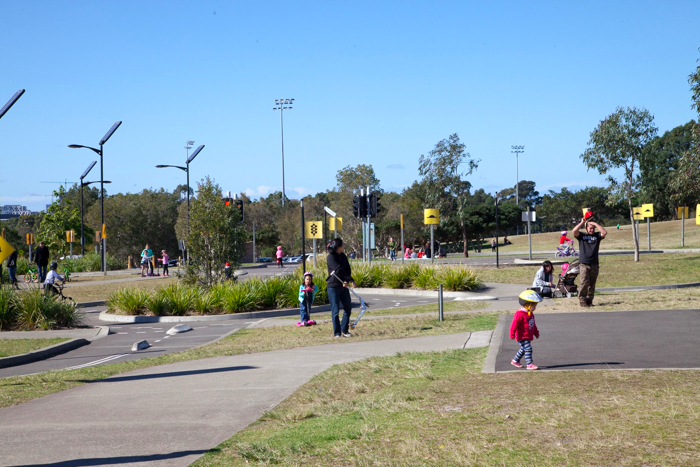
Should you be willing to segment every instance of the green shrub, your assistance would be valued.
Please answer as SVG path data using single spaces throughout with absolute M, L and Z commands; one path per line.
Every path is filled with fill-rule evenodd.
M 167 314 L 167 303 L 163 293 L 163 289 L 159 289 L 156 293 L 149 295 L 145 305 L 146 309 L 156 316 L 161 316 Z
M 17 276 L 26 274 L 30 267 L 30 266 L 34 267 L 36 266 L 27 259 L 22 257 L 18 257 L 16 274 Z
M 42 308 L 42 313 L 44 317 L 44 322 L 43 326 L 45 329 L 60 328 L 75 327 L 81 323 L 81 318 L 78 313 L 74 302 L 64 301 L 54 295 L 46 296 Z M 39 293 L 43 294 L 41 291 Z
M 175 316 L 183 316 L 189 311 L 194 309 L 195 302 L 200 293 L 201 289 L 199 287 L 182 285 L 183 284 L 171 284 L 160 290 L 165 301 L 166 307 L 169 313 Z
M 360 264 L 352 267 L 352 276 L 355 282 L 358 287 L 367 287 L 365 288 L 377 287 L 381 285 L 385 272 L 392 266 L 388 265 L 376 265 Z
M 419 266 L 417 275 L 416 275 L 413 283 L 414 287 L 421 289 L 428 290 L 437 288 L 438 284 L 434 268 L 430 266 Z
M 436 269 L 436 273 L 435 274 L 439 283 L 443 284 L 443 287 L 451 291 L 467 291 L 476 290 L 482 288 L 483 284 L 478 278 L 475 272 L 462 266 L 456 267 L 443 266 Z
M 97 253 L 91 252 L 93 253 L 87 253 L 83 256 L 79 258 L 62 260 L 60 266 L 61 269 L 65 268 L 72 272 L 97 272 L 101 270 L 101 264 L 100 255 Z M 107 257 L 107 270 L 114 270 L 125 269 L 127 266 L 126 262 L 108 254 Z
M 81 321 L 74 303 L 60 300 L 58 297 L 52 295 L 46 296 L 43 290 L 38 288 L 34 288 L 29 290 L 20 292 L 15 292 L 13 299 L 14 305 L 17 311 L 17 318 L 15 326 L 21 329 L 29 330 L 38 328 L 45 329 L 72 327 L 78 325 Z
M 258 303 L 256 295 L 250 293 L 250 287 L 244 286 L 244 283 L 238 283 L 225 286 L 222 296 L 222 308 L 227 313 L 237 313 L 255 310 Z
M 18 315 L 18 311 L 16 307 L 15 298 L 16 292 L 9 286 L 0 286 L 0 330 L 11 330 L 17 321 Z
M 259 305 L 264 308 L 274 308 L 280 306 L 285 299 L 285 295 L 293 282 L 293 277 L 289 276 L 273 276 L 263 280 L 259 278 L 251 279 L 247 281 L 258 288 L 258 296 L 260 301 Z
M 107 301 L 108 310 L 116 312 L 120 311 L 128 315 L 141 315 L 148 308 L 147 306 L 150 296 L 146 291 L 134 288 L 121 288 L 111 293 Z
M 202 314 L 210 314 L 217 310 L 220 306 L 220 299 L 218 295 L 211 290 L 207 291 L 201 291 L 197 296 L 194 303 L 194 309 L 197 313 Z
M 404 266 L 392 267 L 388 267 L 383 275 L 382 286 L 395 289 L 403 289 L 411 287 L 419 271 L 419 266 L 416 264 L 411 264 Z

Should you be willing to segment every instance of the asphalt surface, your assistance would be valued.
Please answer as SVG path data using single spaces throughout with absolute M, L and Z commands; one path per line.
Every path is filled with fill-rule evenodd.
M 39 373 L 46 371 L 107 364 L 153 357 L 184 350 L 206 344 L 236 330 L 254 326 L 261 322 L 260 318 L 245 318 L 214 322 L 208 321 L 191 322 L 187 323 L 194 330 L 184 333 L 168 336 L 165 332 L 178 323 L 145 323 L 126 324 L 100 321 L 97 316 L 107 307 L 93 307 L 86 310 L 84 323 L 93 326 L 101 325 L 110 327 L 110 334 L 78 349 L 43 360 L 29 364 L 0 369 L 0 378 L 4 377 Z M 363 297 L 372 309 L 400 308 L 437 302 L 437 298 L 427 297 L 412 297 L 368 295 Z M 152 346 L 144 350 L 132 352 L 131 348 L 134 343 L 141 340 L 147 340 Z M 312 307 L 312 314 L 331 311 L 329 305 Z M 353 310 L 359 309 L 359 303 L 353 299 Z M 289 316 L 299 316 L 295 310 Z
M 700 358 L 697 352 L 697 338 L 700 333 L 700 310 L 663 310 L 657 311 L 599 312 L 543 314 L 535 315 L 541 338 L 532 342 L 534 363 L 544 370 L 641 369 L 668 368 L 700 368 Z M 508 338 L 513 314 L 499 320 L 499 326 L 504 326 L 495 368 L 497 372 L 524 371 L 513 366 L 509 363 L 519 348 L 517 342 Z

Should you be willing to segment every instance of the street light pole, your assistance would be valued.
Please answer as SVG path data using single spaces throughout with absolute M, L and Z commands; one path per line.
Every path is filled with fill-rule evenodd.
M 84 231 L 84 212 L 83 195 L 84 179 L 96 164 L 96 161 L 93 161 L 87 168 L 81 176 L 80 179 L 80 185 L 81 207 L 81 254 L 83 257 L 85 253 L 84 244 L 85 246 Z
M 273 107 L 273 110 L 280 110 L 281 136 L 281 151 L 282 173 L 282 205 L 285 206 L 286 202 L 285 180 L 284 159 L 284 144 L 283 121 L 283 111 L 292 109 L 291 105 L 292 105 L 295 99 L 276 99 L 275 102 L 276 107 Z
M 187 230 L 189 235 L 190 206 L 190 192 L 189 169 L 189 165 L 197 156 L 205 146 L 201 144 L 193 153 L 193 154 L 186 159 L 186 167 L 170 165 L 156 165 L 156 168 L 177 168 L 186 172 L 187 186 Z
M 73 144 L 68 146 L 70 148 L 86 148 L 91 150 L 100 155 L 100 176 L 101 224 L 102 229 L 105 230 L 104 213 L 104 183 L 103 160 L 103 145 L 107 142 L 122 123 L 122 121 L 117 121 L 99 142 L 100 149 L 98 149 L 86 146 Z M 101 248 L 101 268 L 104 275 L 107 275 L 106 266 L 106 245 L 105 238 L 101 238 L 100 244 Z
M 513 145 L 511 152 L 516 154 L 516 205 L 519 206 L 519 183 L 518 162 L 518 157 L 520 153 L 524 153 L 524 145 Z M 516 234 L 520 235 L 519 234 L 519 224 L 516 224 Z

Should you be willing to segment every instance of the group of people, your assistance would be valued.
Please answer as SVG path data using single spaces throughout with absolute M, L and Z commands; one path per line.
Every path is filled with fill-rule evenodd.
M 153 251 L 147 243 L 141 253 L 141 277 L 152 276 L 154 275 L 153 264 L 154 255 Z M 161 257 L 157 259 L 163 265 L 163 276 L 169 277 L 169 263 L 170 259 L 166 250 L 161 250 Z

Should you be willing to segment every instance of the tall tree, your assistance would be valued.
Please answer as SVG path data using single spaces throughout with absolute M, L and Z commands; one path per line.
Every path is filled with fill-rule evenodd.
M 68 253 L 70 248 L 66 238 L 66 231 L 74 230 L 79 236 L 80 222 L 80 216 L 79 209 L 69 200 L 61 201 L 66 193 L 64 187 L 60 185 L 59 189 L 53 192 L 55 200 L 48 208 L 46 213 L 43 218 L 36 236 L 36 241 L 43 241 L 49 249 L 53 256 L 57 258 Z
M 232 207 L 226 207 L 222 201 L 222 192 L 220 187 L 207 176 L 198 186 L 196 198 L 190 205 L 190 232 L 187 238 L 187 242 L 189 257 L 186 280 L 191 283 L 200 283 L 206 286 L 210 286 L 224 279 L 221 273 L 226 262 L 230 262 L 234 267 L 239 263 L 245 252 L 245 233 L 241 221 L 239 211 Z
M 645 146 L 656 136 L 657 132 L 652 114 L 648 110 L 634 107 L 618 107 L 616 111 L 604 119 L 591 133 L 587 148 L 581 157 L 588 168 L 597 170 L 601 174 L 608 174 L 610 201 L 614 203 L 623 198 L 627 200 L 630 220 L 633 224 L 633 200 L 638 188 L 638 178 L 636 173 L 638 169 L 639 161 Z M 632 229 L 635 251 L 635 261 L 639 261 L 639 241 L 636 229 Z M 609 173 L 617 169 L 623 169 L 623 176 L 620 180 Z
M 688 76 L 688 81 L 690 85 L 692 96 L 692 102 L 691 107 L 698 112 L 698 120 L 693 127 L 691 135 L 692 139 L 691 147 L 683 153 L 679 161 L 677 170 L 671 182 L 672 199 L 674 203 L 681 205 L 685 204 L 688 199 L 700 199 L 700 167 L 700 65 L 698 65 L 693 73 Z
M 468 244 L 469 234 L 464 214 L 469 205 L 469 201 L 471 184 L 465 179 L 478 167 L 479 160 L 474 160 L 466 150 L 466 145 L 460 141 L 458 134 L 454 133 L 447 138 L 438 142 L 433 150 L 426 155 L 421 155 L 419 159 L 419 173 L 426 188 L 425 208 L 436 208 L 440 210 L 440 225 L 449 229 L 458 227 L 461 234 L 464 246 L 463 251 L 464 256 L 468 258 Z

